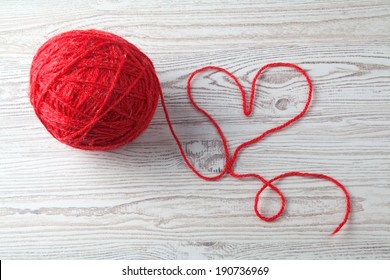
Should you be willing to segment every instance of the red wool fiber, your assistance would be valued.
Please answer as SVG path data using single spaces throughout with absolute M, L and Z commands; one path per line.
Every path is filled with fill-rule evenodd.
M 223 68 L 215 66 L 207 66 L 194 71 L 188 79 L 187 92 L 191 104 L 209 120 L 216 129 L 223 144 L 225 155 L 225 162 L 223 170 L 215 176 L 203 176 L 189 161 L 171 123 L 160 85 L 151 60 L 136 47 L 122 38 L 110 33 L 94 30 L 75 30 L 55 36 L 42 45 L 33 59 L 30 75 L 30 99 L 37 116 L 50 133 L 58 140 L 73 147 L 86 150 L 111 150 L 130 143 L 148 127 L 156 109 L 160 95 L 162 104 L 170 130 L 185 162 L 196 175 L 205 180 L 217 180 L 226 175 L 241 179 L 250 178 L 258 180 L 261 186 L 254 198 L 254 210 L 257 217 L 265 221 L 272 221 L 281 216 L 285 209 L 285 197 L 276 185 L 279 180 L 289 177 L 308 177 L 326 180 L 339 188 L 345 196 L 346 209 L 343 219 L 331 234 L 336 234 L 346 223 L 349 217 L 351 204 L 348 192 L 340 182 L 333 178 L 324 174 L 295 171 L 286 172 L 268 180 L 259 174 L 251 173 L 238 173 L 233 169 L 242 150 L 287 127 L 302 118 L 307 111 L 311 102 L 313 89 L 311 80 L 305 71 L 295 64 L 280 62 L 268 64 L 259 69 L 253 80 L 248 105 L 246 94 L 242 86 L 234 75 Z M 251 115 L 255 97 L 256 83 L 262 73 L 273 67 L 288 67 L 294 69 L 303 75 L 308 85 L 307 99 L 304 108 L 296 116 L 284 123 L 260 134 L 256 137 L 239 145 L 234 151 L 230 154 L 227 140 L 218 123 L 203 109 L 196 104 L 191 94 L 191 83 L 195 76 L 205 71 L 219 71 L 227 75 L 237 87 L 241 96 L 243 112 L 247 118 Z M 267 187 L 273 190 L 280 198 L 280 207 L 276 215 L 266 216 L 259 212 L 260 196 Z
M 250 178 L 258 180 L 262 185 L 255 196 L 254 203 L 254 212 L 259 219 L 269 222 L 274 221 L 282 215 L 285 209 L 286 200 L 283 194 L 275 184 L 279 180 L 289 177 L 301 177 L 314 178 L 326 180 L 339 188 L 345 196 L 346 210 L 342 222 L 333 230 L 332 235 L 337 234 L 346 223 L 349 217 L 351 209 L 350 197 L 346 188 L 337 180 L 325 174 L 294 171 L 286 172 L 268 180 L 259 174 L 253 173 L 238 173 L 233 169 L 241 151 L 249 146 L 259 142 L 265 138 L 289 126 L 302 118 L 307 111 L 311 102 L 313 89 L 312 83 L 307 73 L 301 68 L 295 64 L 282 62 L 278 62 L 268 64 L 259 69 L 253 79 L 248 105 L 247 100 L 246 93 L 237 78 L 231 73 L 225 69 L 217 66 L 206 66 L 196 70 L 190 76 L 187 83 L 187 92 L 190 102 L 194 108 L 205 116 L 210 121 L 217 131 L 222 142 L 225 154 L 225 162 L 223 170 L 219 174 L 212 176 L 206 176 L 201 174 L 191 163 L 188 158 L 178 137 L 173 128 L 163 96 L 161 94 L 161 101 L 170 130 L 178 146 L 180 152 L 185 162 L 192 171 L 199 177 L 205 180 L 211 181 L 219 179 L 227 174 L 235 178 L 241 179 Z M 282 124 L 266 131 L 260 134 L 256 137 L 239 145 L 232 154 L 229 151 L 228 142 L 222 130 L 213 117 L 196 103 L 192 95 L 191 86 L 192 80 L 199 74 L 206 71 L 218 71 L 227 75 L 235 84 L 241 96 L 243 113 L 247 118 L 251 115 L 255 98 L 256 84 L 264 72 L 273 67 L 286 67 L 291 68 L 299 72 L 306 80 L 308 87 L 307 99 L 304 108 L 294 117 Z M 278 195 L 281 203 L 278 212 L 274 215 L 270 216 L 266 216 L 259 212 L 260 197 L 263 192 L 268 187 Z
M 75 30 L 60 34 L 50 39 L 40 47 L 33 60 L 30 73 L 30 100 L 38 117 L 49 132 L 58 140 L 73 147 L 85 150 L 111 150 L 129 143 L 139 135 L 148 127 L 156 109 L 161 89 L 151 60 L 135 46 L 124 39 L 111 33 L 94 30 Z

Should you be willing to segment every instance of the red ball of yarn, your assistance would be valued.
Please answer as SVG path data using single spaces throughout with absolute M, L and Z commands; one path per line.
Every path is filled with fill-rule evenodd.
M 32 62 L 30 76 L 30 100 L 38 117 L 49 132 L 58 140 L 73 147 L 86 150 L 108 150 L 117 148 L 131 142 L 148 127 L 156 109 L 161 88 L 152 63 L 150 59 L 136 47 L 119 36 L 106 32 L 94 30 L 75 30 L 58 35 L 50 39 L 40 47 Z

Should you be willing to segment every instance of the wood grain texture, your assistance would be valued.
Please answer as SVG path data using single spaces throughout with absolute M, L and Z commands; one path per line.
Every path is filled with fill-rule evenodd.
M 118 1 L 102 0 L 80 1 L 3 1 L 0 10 L 0 259 L 349 259 L 390 259 L 390 1 L 167 1 Z M 53 139 L 35 116 L 27 95 L 30 63 L 37 48 L 52 36 L 68 29 L 103 29 L 117 34 L 136 44 L 154 61 L 175 128 L 192 162 L 205 174 L 214 174 L 224 166 L 220 140 L 206 119 L 191 108 L 186 96 L 185 87 L 189 73 L 199 67 L 210 64 L 222 66 L 235 74 L 247 90 L 256 71 L 265 63 L 283 61 L 295 62 L 307 70 L 314 83 L 314 100 L 307 115 L 293 126 L 245 150 L 236 166 L 239 172 L 257 172 L 268 178 L 293 170 L 325 173 L 338 179 L 348 188 L 352 198 L 352 213 L 349 222 L 337 236 L 329 237 L 330 233 L 342 219 L 345 205 L 342 193 L 329 183 L 318 180 L 294 178 L 277 182 L 287 199 L 287 208 L 283 217 L 270 224 L 257 219 L 253 212 L 253 198 L 259 187 L 258 182 L 225 177 L 217 182 L 202 181 L 186 167 L 171 136 L 160 105 L 149 128 L 132 144 L 111 152 L 89 152 L 72 149 Z M 306 88 L 303 78 L 288 69 L 281 68 L 268 71 L 260 80 L 253 117 L 243 118 L 240 96 L 234 85 L 221 74 L 210 72 L 195 80 L 193 85 L 196 101 L 213 114 L 226 134 L 231 151 L 240 143 L 293 116 L 304 104 Z M 260 209 L 269 215 L 277 209 L 278 201 L 273 193 L 267 192 Z

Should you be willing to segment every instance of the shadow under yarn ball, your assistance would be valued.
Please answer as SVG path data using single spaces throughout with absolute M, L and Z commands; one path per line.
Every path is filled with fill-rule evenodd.
M 122 38 L 111 33 L 95 30 L 75 30 L 60 34 L 50 39 L 40 47 L 33 60 L 30 73 L 30 100 L 39 119 L 49 132 L 58 140 L 73 147 L 86 150 L 111 150 L 129 143 L 142 133 L 149 125 L 156 109 L 161 88 L 152 63 L 150 59 L 136 47 Z

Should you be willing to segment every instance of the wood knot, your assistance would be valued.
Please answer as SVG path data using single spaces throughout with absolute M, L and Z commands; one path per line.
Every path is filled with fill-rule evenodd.
M 277 109 L 284 111 L 287 109 L 289 102 L 290 101 L 286 98 L 282 98 L 278 100 L 275 105 Z

